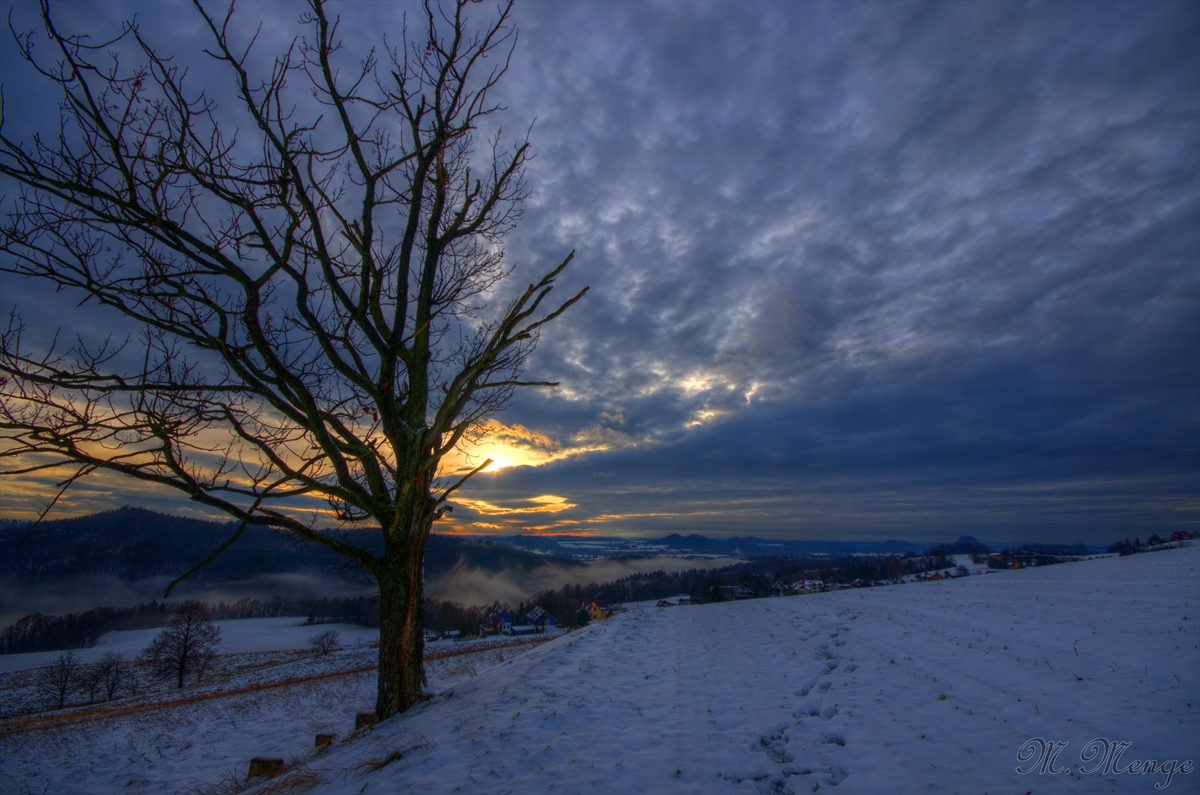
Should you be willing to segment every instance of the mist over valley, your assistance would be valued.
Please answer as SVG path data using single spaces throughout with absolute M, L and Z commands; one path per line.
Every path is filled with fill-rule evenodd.
M 78 612 L 100 606 L 122 607 L 163 599 L 167 585 L 210 555 L 236 531 L 236 523 L 209 522 L 129 507 L 86 516 L 42 522 L 29 533 L 29 523 L 7 522 L 0 526 L 0 627 L 33 612 L 51 615 Z M 610 581 L 636 573 L 720 567 L 737 562 L 739 556 L 711 554 L 702 558 L 664 554 L 662 545 L 640 552 L 625 548 L 622 557 L 597 557 L 586 549 L 574 556 L 569 545 L 553 552 L 537 552 L 483 539 L 433 534 L 427 544 L 425 560 L 426 597 L 472 604 L 489 604 L 497 600 L 516 604 L 539 590 Z M 377 590 L 363 571 L 347 566 L 345 560 L 323 547 L 296 544 L 263 527 L 249 526 L 232 546 L 174 588 L 169 598 L 231 603 L 241 598 L 336 598 L 373 595 Z M 369 546 L 371 529 L 351 531 L 357 542 Z

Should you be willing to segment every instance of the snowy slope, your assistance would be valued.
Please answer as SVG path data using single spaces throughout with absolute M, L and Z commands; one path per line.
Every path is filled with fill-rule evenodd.
M 20 713 L 20 702 L 35 696 L 21 671 L 0 676 L 5 702 L 0 708 L 18 707 L 16 717 L 0 721 L 0 793 L 85 795 L 241 791 L 251 756 L 261 755 L 301 761 L 312 754 L 315 733 L 333 733 L 344 737 L 353 732 L 356 712 L 374 709 L 376 650 L 350 647 L 328 656 L 269 650 L 228 654 L 220 657 L 201 685 L 180 689 L 144 680 L 139 695 L 35 715 Z M 543 639 L 494 638 L 482 641 L 428 644 L 426 668 L 431 687 L 443 689 L 526 651 Z M 278 626 L 262 635 L 267 646 L 287 641 L 287 634 Z M 248 633 L 255 625 L 271 627 L 274 619 L 250 619 L 240 623 L 236 633 Z M 303 631 L 296 627 L 290 645 L 303 642 Z
M 434 644 L 431 653 L 452 655 L 429 662 L 432 701 L 366 732 L 351 736 L 355 711 L 371 708 L 374 672 L 350 673 L 371 661 L 371 649 L 353 648 L 324 659 L 268 649 L 302 646 L 304 632 L 294 619 L 227 622 L 226 641 L 254 651 L 222 659 L 241 662 L 229 679 L 181 692 L 199 701 L 129 711 L 154 693 L 115 702 L 111 718 L 80 720 L 91 708 L 50 715 L 51 728 L 31 729 L 20 720 L 0 722 L 0 791 L 8 793 L 239 792 L 252 756 L 283 756 L 291 770 L 259 792 L 369 793 L 428 792 L 896 793 L 1161 792 L 1165 774 L 1078 774 L 1081 750 L 1096 736 L 1132 743 L 1120 764 L 1147 759 L 1200 761 L 1200 548 L 1193 548 L 919 584 L 713 605 L 658 608 L 647 605 L 543 645 L 484 649 L 488 644 Z M 1068 743 L 1056 760 L 1073 774 L 1018 774 L 1018 749 L 1032 737 Z M 1200 792 L 1200 773 L 1176 774 L 1167 792 Z M 342 740 L 320 753 L 313 751 L 313 734 L 332 731 Z
M 1132 743 L 1119 764 L 1148 759 L 1200 761 L 1200 550 L 1193 548 L 920 584 L 694 607 L 640 608 L 545 645 L 454 688 L 418 708 L 316 757 L 289 773 L 316 782 L 310 792 L 649 793 L 792 792 L 884 793 L 929 792 L 1154 792 L 1166 775 L 1079 774 L 1080 753 L 1094 737 Z M 1072 773 L 1018 774 L 1018 749 L 1034 737 L 1068 743 L 1056 761 Z M 1174 775 L 1169 792 L 1200 790 L 1200 772 Z

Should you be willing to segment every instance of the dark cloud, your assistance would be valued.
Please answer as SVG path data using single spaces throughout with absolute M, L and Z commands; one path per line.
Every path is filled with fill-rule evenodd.
M 564 384 L 554 392 L 522 394 L 501 420 L 576 446 L 584 439 L 618 448 L 482 476 L 464 495 L 489 502 L 559 494 L 576 507 L 512 521 L 604 532 L 690 532 L 939 539 L 965 532 L 996 539 L 1097 542 L 1200 522 L 1200 69 L 1200 8 L 1193 4 L 528 3 L 516 9 L 521 41 L 504 89 L 506 130 L 522 130 L 534 119 L 533 197 L 508 247 L 516 290 L 576 248 L 563 291 L 591 284 L 589 297 L 547 331 L 531 373 Z M 348 32 L 386 29 L 407 6 L 343 6 Z M 72 5 L 76 18 L 118 19 L 111 6 Z M 272 4 L 253 13 L 293 20 L 291 7 Z M 141 22 L 159 32 L 170 23 L 145 8 Z M 491 520 L 463 505 L 458 522 Z

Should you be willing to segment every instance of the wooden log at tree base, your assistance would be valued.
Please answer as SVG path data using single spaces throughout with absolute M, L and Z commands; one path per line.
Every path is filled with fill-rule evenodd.
M 315 737 L 315 741 L 314 746 L 319 749 L 330 746 L 333 742 L 336 736 L 335 734 L 317 734 Z
M 377 724 L 378 722 L 378 716 L 373 712 L 365 712 L 363 713 L 357 713 L 356 716 L 355 729 L 368 728 Z
M 249 768 L 248 779 L 259 777 L 274 778 L 280 775 L 284 772 L 284 760 L 280 758 L 265 758 L 257 757 L 250 760 Z

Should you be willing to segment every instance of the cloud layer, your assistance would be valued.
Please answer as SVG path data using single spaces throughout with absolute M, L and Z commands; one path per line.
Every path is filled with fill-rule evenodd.
M 579 4 L 518 5 L 520 44 L 503 87 L 507 129 L 533 128 L 532 198 L 507 247 L 516 290 L 576 249 L 562 291 L 592 285 L 588 297 L 546 331 L 529 373 L 563 386 L 519 395 L 482 454 L 506 459 L 467 487 L 450 527 L 459 532 L 557 531 L 646 534 L 673 532 L 938 540 L 965 532 L 995 540 L 1103 541 L 1200 522 L 1200 61 L 1200 8 L 1193 4 Z M 387 30 L 403 8 L 350 4 L 341 9 L 348 31 Z M 102 23 L 120 7 L 72 6 L 73 19 Z M 172 21 L 140 7 L 142 27 L 164 34 Z M 6 84 L 6 103 L 38 104 Z M 259 12 L 292 19 L 285 7 Z

